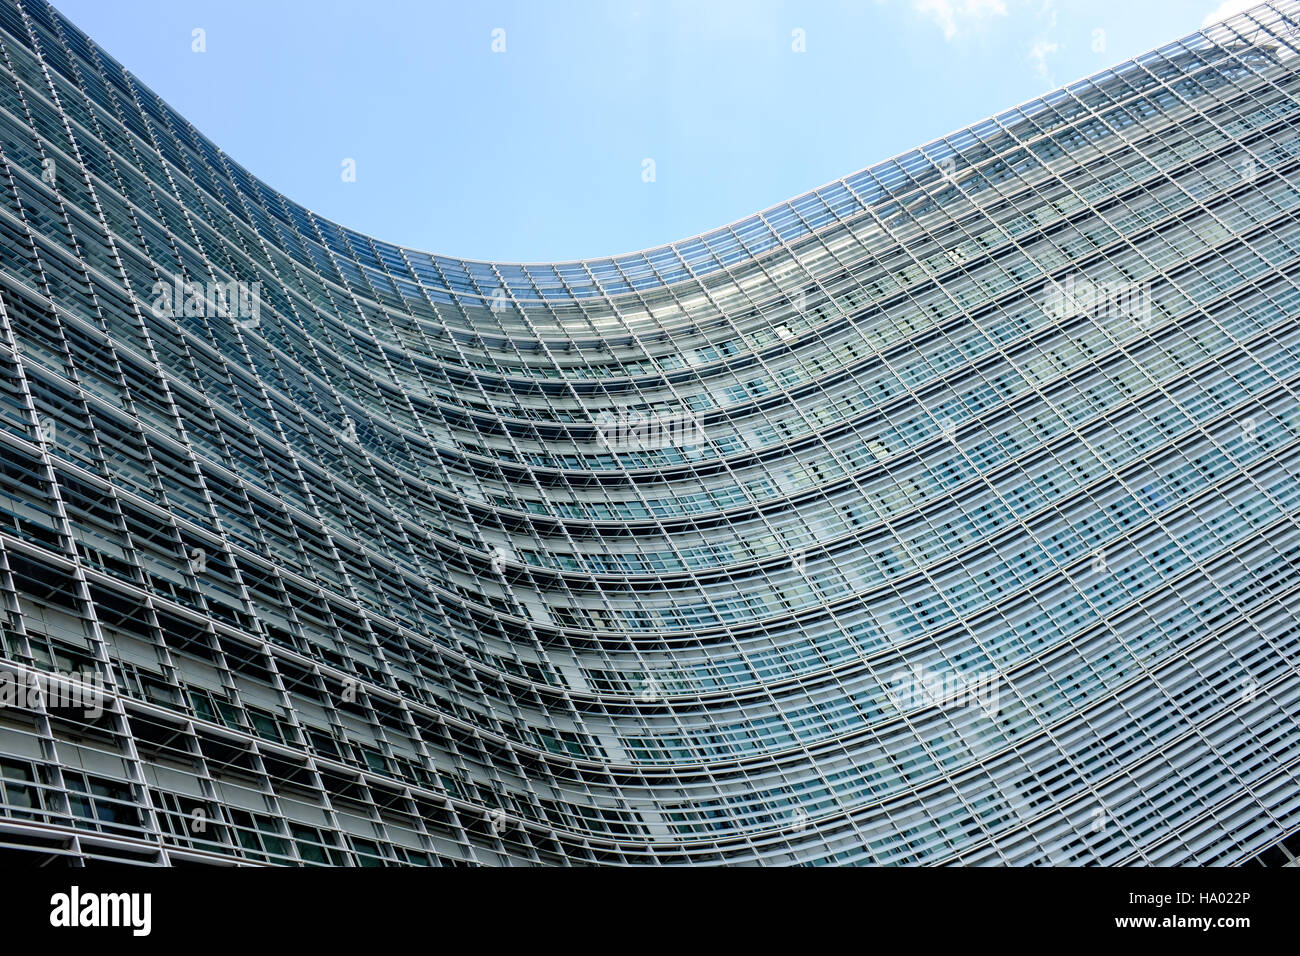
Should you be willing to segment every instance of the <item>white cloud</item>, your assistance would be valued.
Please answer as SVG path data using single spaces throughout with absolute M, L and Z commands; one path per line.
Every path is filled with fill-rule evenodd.
M 1028 58 L 1035 64 L 1035 72 L 1042 79 L 1050 82 L 1050 77 L 1046 62 L 1048 56 L 1059 51 L 1059 44 L 1040 36 L 1034 41 Z
M 1058 13 L 1056 6 L 1056 0 L 1044 0 L 1042 6 L 1036 15 L 1037 19 L 1049 18 L 1045 28 L 1050 29 L 1054 29 L 1057 23 Z
M 958 32 L 958 19 L 981 19 L 992 16 L 1005 16 L 1007 12 L 1004 0 L 912 0 L 913 9 L 938 24 L 943 30 L 945 39 L 951 40 Z
M 1214 25 L 1258 5 L 1262 0 L 1225 0 L 1218 8 L 1206 15 L 1202 23 L 1203 27 Z
M 1057 25 L 1058 15 L 1056 0 L 1045 0 L 1034 17 L 1040 21 L 1046 21 L 1040 33 L 1033 41 L 1028 58 L 1034 64 L 1035 74 L 1049 85 L 1054 85 L 1047 64 L 1048 57 L 1060 51 L 1061 45 L 1049 36 Z

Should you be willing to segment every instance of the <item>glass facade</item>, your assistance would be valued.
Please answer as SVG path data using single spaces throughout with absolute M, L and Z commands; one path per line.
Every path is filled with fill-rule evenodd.
M 474 263 L 390 245 L 313 215 L 246 172 L 42 0 L 0 1 L 0 678 L 0 853 L 25 859 L 360 864 L 1232 864 L 1291 852 L 1300 821 L 1300 131 L 1300 3 L 1275 2 L 712 233 L 620 258 L 541 265 Z M 101 707 L 18 693 L 34 675 L 64 675 Z

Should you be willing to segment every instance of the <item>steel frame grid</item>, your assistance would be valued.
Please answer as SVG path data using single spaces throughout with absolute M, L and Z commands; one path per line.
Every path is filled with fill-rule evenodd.
M 85 651 L 112 684 L 110 715 L 89 727 L 52 713 L 0 712 L 13 757 L 0 757 L 4 844 L 71 858 L 226 859 L 254 862 L 1230 862 L 1254 856 L 1295 828 L 1295 754 L 1280 733 L 1296 703 L 1292 590 L 1259 591 L 1294 558 L 1294 338 L 1286 329 L 1296 307 L 1293 72 L 1278 54 L 1233 44 L 1258 25 L 1293 54 L 1294 3 L 1262 8 L 1161 51 L 714 233 L 616 260 L 557 265 L 544 293 L 526 265 L 463 263 L 389 246 L 323 221 L 258 184 L 44 4 L 8 3 L 0 17 L 10 97 L 0 104 L 8 192 L 0 224 L 14 240 L 0 273 L 12 414 L 0 439 L 13 463 L 3 543 L 7 660 L 40 667 Z M 1043 282 L 1080 269 L 1160 284 L 1183 306 L 1139 330 L 1099 317 L 1023 325 Z M 591 415 L 634 401 L 672 411 L 706 401 L 710 456 L 592 456 Z M 995 721 L 935 707 L 891 711 L 882 693 L 893 664 L 993 664 L 1015 703 Z M 255 329 L 153 314 L 142 289 L 175 274 L 204 281 L 263 280 L 274 314 Z M 735 489 L 771 547 L 719 508 L 668 519 L 651 486 L 680 501 L 684 489 Z M 1205 480 L 1151 509 L 1124 479 L 1175 453 Z M 1170 555 L 1163 571 L 1085 583 L 1078 573 L 1097 550 Z M 1123 520 L 1047 565 L 1046 531 L 1073 534 L 1082 502 Z M 1199 785 L 1164 831 L 1141 814 L 1170 772 Z M 1123 730 L 1185 713 L 1195 692 L 1199 722 L 1133 750 Z M 1033 147 L 1085 130 L 1101 138 L 1059 151 L 1056 170 L 1024 165 Z M 1112 623 L 1161 605 L 1181 644 Z M 1267 460 L 1229 433 L 1246 410 L 1265 418 Z M 879 518 L 856 533 L 838 517 L 831 481 Z M 962 601 L 951 571 L 965 565 L 995 582 L 981 602 Z M 74 616 L 33 585 L 40 568 L 64 570 Z M 1137 141 L 1105 118 L 1162 99 Z M 527 539 L 540 562 L 489 566 L 493 546 Z M 1024 644 L 1017 604 L 1055 627 L 1055 643 Z M 682 570 L 654 575 L 618 569 L 652 546 Z M 1239 705 L 1206 693 L 1243 672 L 1260 685 Z M 619 349 L 642 376 L 611 376 L 589 359 Z M 1159 201 L 1166 213 L 1138 228 L 1115 228 L 1104 207 L 1137 217 Z M 1242 155 L 1259 164 L 1259 182 L 1231 183 L 1221 171 Z M 873 363 L 894 386 L 882 405 L 858 377 Z M 505 289 L 506 312 L 466 304 L 457 269 L 482 301 Z M 1199 521 L 1218 549 L 1188 553 L 1188 521 Z M 1123 162 L 1148 173 L 1117 191 L 1103 183 Z M 1266 754 L 1269 766 L 1228 764 L 1218 747 Z M 1063 745 L 1091 725 L 1110 751 Z M 1049 507 L 1026 510 L 1035 480 L 1057 492 Z M 856 269 L 899 289 L 863 296 Z M 43 160 L 78 174 L 47 190 Z M 553 337 L 580 316 L 593 340 Z M 734 427 L 743 408 L 775 441 Z M 947 156 L 965 164 L 951 184 L 935 177 Z M 1181 385 L 1197 370 L 1216 372 L 1197 395 Z M 951 442 L 935 412 L 963 410 Z M 1161 138 L 1196 129 L 1187 156 Z M 815 552 L 813 573 L 786 573 L 804 551 Z M 1057 374 L 1027 373 L 1031 346 Z M 555 444 L 572 446 L 574 464 L 551 465 Z M 1084 478 L 1070 470 L 1083 454 L 1102 468 Z M 824 406 L 844 395 L 847 412 L 828 424 Z M 1184 634 L 1178 620 L 1192 607 L 1206 618 Z M 52 500 L 50 531 L 29 512 Z M 1079 693 L 1049 711 L 1041 694 Z M 936 366 L 934 341 L 960 356 Z M 1067 231 L 1096 247 L 1054 245 Z M 777 373 L 800 368 L 799 392 Z M 740 252 L 740 235 L 770 236 Z

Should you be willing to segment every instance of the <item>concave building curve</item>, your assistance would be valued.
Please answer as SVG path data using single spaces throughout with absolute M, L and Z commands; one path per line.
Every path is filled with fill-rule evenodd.
M 376 864 L 1182 864 L 1287 863 L 1300 851 L 1300 588 L 1300 109 L 1300 4 L 1271 3 L 720 230 L 634 255 L 545 266 L 469 262 L 389 245 L 316 216 L 252 177 L 43 0 L 0 0 L 0 857 L 18 860 Z

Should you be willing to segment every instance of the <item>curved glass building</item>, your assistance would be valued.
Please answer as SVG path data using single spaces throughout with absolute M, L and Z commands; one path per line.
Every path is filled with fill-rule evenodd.
M 709 234 L 620 258 L 542 265 L 476 263 L 396 247 L 311 214 L 240 167 L 42 0 L 0 0 L 0 854 L 17 860 L 378 864 L 1222 864 L 1292 860 L 1300 818 L 1300 74 L 1300 4 L 1273 3 Z

